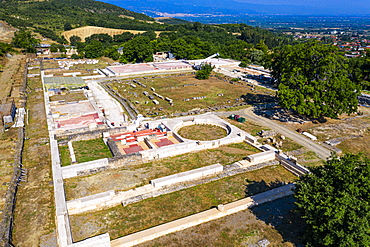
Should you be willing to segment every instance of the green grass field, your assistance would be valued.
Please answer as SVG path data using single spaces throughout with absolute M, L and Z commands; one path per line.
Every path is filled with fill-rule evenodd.
M 99 159 L 112 157 L 112 155 L 107 145 L 106 146 L 102 139 L 92 139 L 94 140 L 83 141 L 79 141 L 73 142 L 73 146 L 77 162 L 80 163 L 91 161 Z
M 68 146 L 59 146 L 59 150 L 61 166 L 67 166 L 71 164 L 71 161 L 70 154 Z

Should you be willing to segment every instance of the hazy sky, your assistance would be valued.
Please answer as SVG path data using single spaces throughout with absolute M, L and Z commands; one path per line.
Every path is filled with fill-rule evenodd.
M 345 8 L 349 6 L 353 7 L 368 8 L 369 15 L 370 13 L 370 0 L 235 0 L 233 1 L 241 2 L 261 4 L 269 4 L 278 5 L 282 4 L 291 5 L 305 5 L 319 7 L 341 7 Z
M 233 1 L 243 3 L 261 4 L 270 5 L 289 5 L 302 6 L 302 11 L 306 14 L 329 14 L 353 14 L 370 15 L 370 0 L 230 0 Z M 171 0 L 100 0 L 100 1 L 112 3 L 123 6 L 139 6 L 143 4 L 145 5 L 145 2 L 162 2 L 171 3 Z M 209 7 L 209 2 L 213 6 L 219 2 L 223 2 L 225 0 L 205 0 L 201 1 L 191 0 L 172 0 L 178 4 L 185 3 L 198 5 L 205 7 Z M 270 10 L 268 13 L 273 14 Z M 309 7 L 305 9 L 303 6 Z M 126 5 L 129 3 L 131 5 Z M 286 10 L 284 13 L 286 14 Z

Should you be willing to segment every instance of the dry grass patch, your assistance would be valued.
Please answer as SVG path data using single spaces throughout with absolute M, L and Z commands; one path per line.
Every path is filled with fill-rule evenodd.
M 178 134 L 183 137 L 187 139 L 203 141 L 208 141 L 213 140 L 220 139 L 227 136 L 227 131 L 219 126 L 202 124 L 196 124 L 190 126 L 182 127 L 182 128 L 178 130 Z
M 0 132 L 0 189 L 0 216 L 2 216 L 4 203 L 5 203 L 5 196 L 8 189 L 8 184 L 11 180 L 13 172 L 13 165 L 16 146 L 18 138 L 18 129 L 12 128 L 5 132 Z
M 115 35 L 119 35 L 125 32 L 129 32 L 134 34 L 138 34 L 146 32 L 147 31 L 130 30 L 118 29 L 110 28 L 106 28 L 94 26 L 84 26 L 86 27 L 81 27 L 66 31 L 61 34 L 68 40 L 69 40 L 71 36 L 75 35 L 81 38 L 82 42 L 84 42 L 86 38 L 94 34 L 107 34 L 113 37 Z M 159 31 L 154 32 L 158 35 L 162 32 Z
M 322 123 L 315 122 L 317 123 L 308 122 L 304 124 L 285 124 L 292 129 L 297 129 L 299 128 L 312 134 L 316 136 L 321 142 L 335 138 L 348 136 L 355 135 L 362 135 L 367 136 L 366 132 L 370 129 L 370 108 L 359 106 L 359 112 L 363 112 L 364 115 L 353 114 L 349 116 L 345 114 L 341 115 L 338 119 L 326 119 L 326 122 Z
M 0 99 L 3 99 L 9 96 L 12 97 L 19 97 L 18 93 L 12 91 L 18 90 L 20 86 L 14 86 L 17 85 L 22 85 L 23 81 L 23 76 L 25 61 L 25 55 L 21 55 L 17 54 L 12 57 L 6 59 L 7 63 L 4 66 L 2 70 L 3 72 L 0 73 Z
M 283 144 L 281 148 L 283 152 L 287 152 L 299 149 L 303 147 L 303 146 L 297 143 L 291 139 L 286 137 L 284 140 L 277 138 L 279 141 L 282 141 L 282 145 Z
M 84 95 L 83 91 L 70 91 L 65 94 L 59 95 L 54 95 L 50 97 L 50 101 L 60 101 L 73 102 L 78 101 L 87 100 L 86 96 Z
M 298 163 L 302 165 L 307 167 L 311 167 L 320 166 L 324 164 L 324 160 L 321 159 L 315 152 L 311 151 L 310 151 L 306 148 L 304 147 L 302 148 L 287 152 L 290 155 L 292 155 L 298 158 Z
M 128 205 L 124 207 L 118 206 L 113 208 L 92 213 L 70 216 L 74 240 L 78 241 L 94 235 L 109 232 L 111 238 L 113 239 L 171 221 L 209 209 L 220 204 L 226 204 L 244 198 L 248 195 L 265 191 L 279 184 L 275 181 L 284 182 L 292 182 L 296 177 L 280 166 L 271 166 L 255 171 L 237 175 L 190 188 L 157 197 L 144 200 L 137 203 Z M 94 224 L 94 227 L 86 228 L 87 224 Z M 262 183 L 266 186 L 255 186 L 256 183 Z M 251 188 L 254 188 L 252 193 Z
M 221 163 L 222 165 L 231 164 L 242 159 L 251 154 L 259 152 L 258 150 L 244 143 L 237 143 L 213 149 L 193 153 L 189 153 L 181 155 L 158 160 L 154 160 L 148 163 L 136 165 L 128 166 L 118 169 L 103 171 L 93 175 L 88 176 L 71 178 L 64 180 L 67 200 L 70 200 L 110 190 L 127 190 L 148 184 L 150 180 L 198 168 L 217 163 Z
M 124 97 L 131 101 L 142 114 L 147 115 L 151 115 L 156 113 L 159 115 L 168 115 L 176 113 L 186 112 L 190 110 L 203 109 L 208 107 L 224 105 L 234 105 L 241 96 L 252 92 L 249 87 L 239 83 L 235 84 L 231 84 L 211 76 L 209 80 L 199 80 L 195 78 L 195 75 L 189 75 L 187 76 L 172 76 L 163 78 L 139 79 L 143 84 L 147 85 L 147 89 L 140 86 L 133 87 L 127 84 L 133 81 L 124 81 L 111 83 L 112 88 L 116 90 Z M 148 92 L 150 96 L 154 94 L 150 89 L 150 87 L 155 88 L 155 92 L 165 97 L 167 97 L 173 100 L 173 104 L 172 106 L 165 100 L 155 97 L 156 100 L 159 101 L 159 105 L 155 105 L 148 97 L 143 94 L 144 91 Z M 195 97 L 202 97 L 205 96 L 205 98 L 199 99 L 192 99 Z M 183 101 L 186 99 L 190 99 L 187 101 Z
M 293 196 L 289 196 L 252 208 L 252 210 L 245 210 L 228 216 L 193 227 L 157 238 L 139 245 L 137 247 L 169 246 L 170 247 L 209 246 L 228 247 L 233 246 L 237 247 L 242 246 L 257 246 L 258 241 L 265 238 L 269 240 L 272 246 L 280 246 L 289 247 L 301 245 L 300 238 L 304 229 L 305 224 L 298 214 L 293 212 L 295 208 Z
M 366 157 L 370 158 L 370 144 L 369 146 L 370 140 L 370 133 L 368 132 L 366 136 L 360 137 L 354 139 L 350 139 L 346 140 L 338 145 L 336 146 L 344 152 L 342 153 L 352 153 L 356 154 L 359 153 L 363 153 Z
M 23 154 L 23 165 L 28 171 L 28 182 L 18 187 L 13 236 L 13 244 L 16 246 L 40 246 L 40 237 L 55 230 L 55 215 L 53 189 L 51 170 L 51 165 L 50 148 L 48 144 L 49 138 L 46 121 L 43 97 L 43 92 L 34 90 L 41 87 L 41 82 L 40 78 L 29 78 L 28 86 L 31 91 L 28 95 L 27 106 L 29 110 L 29 125 L 26 126 L 26 137 Z
M 238 122 L 225 117 L 223 119 L 242 130 L 254 136 L 259 136 L 256 134 L 262 130 L 270 130 L 270 129 L 264 126 L 259 125 L 253 122 L 247 121 L 243 123 Z

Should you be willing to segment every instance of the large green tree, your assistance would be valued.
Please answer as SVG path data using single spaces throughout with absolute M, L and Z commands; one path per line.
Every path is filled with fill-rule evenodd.
M 153 58 L 154 46 L 151 42 L 149 37 L 145 36 L 139 36 L 123 44 L 123 57 L 120 59 L 123 60 L 127 59 L 130 62 L 149 62 L 153 61 Z
M 85 53 L 84 56 L 87 58 L 98 58 L 102 56 L 104 51 L 103 49 L 103 45 L 100 41 L 96 40 L 92 40 L 91 42 L 86 45 L 84 49 Z
M 359 155 L 348 154 L 341 158 L 334 157 L 326 162 L 324 166 L 313 168 L 311 174 L 305 175 L 297 182 L 295 192 L 296 203 L 301 214 L 308 226 L 306 237 L 307 246 L 333 246 L 337 247 L 352 246 L 370 246 L 370 159 Z
M 271 67 L 273 71 L 273 76 L 277 79 L 279 84 L 277 93 L 281 106 L 285 108 L 294 110 L 300 114 L 315 118 L 320 117 L 327 117 L 334 118 L 343 113 L 352 113 L 357 111 L 357 97 L 359 93 L 359 87 L 348 78 L 348 67 L 343 56 L 336 47 L 315 42 L 307 42 L 309 43 L 300 44 L 293 46 L 288 45 L 276 50 L 272 56 L 273 61 Z
M 211 73 L 214 68 L 215 67 L 210 64 L 205 63 L 204 65 L 203 63 L 200 70 L 196 72 L 196 78 L 200 80 L 210 79 L 209 78 L 209 77 Z
M 78 42 L 81 42 L 81 38 L 79 36 L 73 35 L 70 37 L 70 43 L 72 46 L 76 46 Z
M 370 49 L 367 49 L 365 53 L 362 56 L 348 59 L 349 71 L 350 79 L 354 82 L 360 85 L 362 89 L 366 90 L 370 90 Z
M 7 52 L 13 52 L 14 50 L 13 51 L 13 46 L 10 44 L 2 42 L 0 42 L 0 57 L 4 56 Z
M 16 47 L 19 48 L 23 48 L 25 52 L 30 53 L 35 53 L 36 51 L 36 47 L 40 42 L 41 41 L 37 39 L 36 40 L 35 35 L 32 34 L 31 31 L 24 30 L 20 30 L 16 32 L 12 40 L 12 44 Z

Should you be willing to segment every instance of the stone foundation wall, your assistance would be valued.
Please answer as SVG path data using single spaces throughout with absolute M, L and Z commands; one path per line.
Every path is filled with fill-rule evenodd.
M 256 163 L 263 162 L 276 159 L 275 158 L 275 151 L 267 151 L 259 153 L 258 153 L 247 156 L 246 159 L 247 160 L 252 163 Z
M 0 231 L 0 246 L 10 246 L 12 231 L 13 227 L 14 215 L 14 211 L 16 203 L 16 194 L 18 189 L 18 185 L 20 181 L 22 164 L 22 156 L 24 141 L 24 128 L 19 128 L 18 135 L 18 142 L 15 156 L 13 164 L 13 174 L 10 182 L 8 188 L 7 192 L 5 196 L 5 204 L 3 209 L 3 216 L 1 220 Z
M 292 183 L 284 186 L 243 199 L 224 205 L 220 205 L 216 208 L 211 209 L 203 212 L 186 217 L 142 231 L 119 238 L 111 241 L 111 247 L 124 247 L 133 246 L 162 236 L 207 222 L 227 216 L 260 204 L 278 199 L 287 196 L 292 195 L 294 186 Z
M 207 183 L 238 174 L 262 168 L 267 166 L 276 165 L 280 162 L 274 160 L 274 161 L 256 164 L 241 168 L 239 162 L 221 167 L 224 170 L 218 171 L 213 174 L 202 174 L 202 177 L 195 177 L 190 180 L 181 182 L 172 181 L 175 183 L 168 184 L 165 186 L 156 187 L 151 184 L 146 185 L 126 191 L 114 192 L 116 191 L 108 191 L 93 195 L 69 201 L 67 203 L 69 214 L 76 214 L 108 208 L 116 206 L 120 204 L 124 206 L 133 203 L 149 198 L 155 197 Z
M 276 159 L 279 160 L 281 165 L 286 169 L 292 173 L 297 176 L 300 176 L 305 174 L 309 174 L 310 172 L 307 168 L 303 166 L 288 159 L 289 158 L 282 154 L 276 154 Z
M 121 157 L 122 155 L 117 146 L 115 142 L 110 138 L 107 141 L 107 145 L 109 148 L 114 157 Z
M 141 153 L 131 153 L 133 154 L 128 154 L 118 157 L 108 158 L 109 168 L 117 168 L 122 167 L 126 165 L 135 165 L 143 163 L 144 161 L 142 156 Z
M 203 177 L 216 174 L 223 171 L 223 166 L 220 164 L 215 164 L 213 165 L 212 165 L 184 172 L 156 179 L 151 180 L 150 183 L 155 187 L 160 187 L 167 186 L 173 184 L 190 180 L 198 179 Z
M 25 128 L 23 127 L 18 129 L 18 135 L 17 146 L 14 158 L 13 167 L 13 172 L 11 180 L 9 184 L 7 192 L 5 196 L 5 202 L 4 207 L 0 209 L 3 210 L 3 215 L 0 224 L 0 246 L 4 246 L 6 247 L 11 246 L 12 234 L 14 218 L 14 211 L 16 204 L 16 196 L 21 177 L 22 161 L 22 155 L 24 144 L 25 132 Z M 27 86 L 28 61 L 24 68 L 23 83 L 20 91 L 24 93 L 20 100 L 19 108 L 26 108 L 27 95 L 25 94 Z
M 108 160 L 109 159 L 99 159 L 101 160 L 97 160 L 78 164 L 68 166 L 64 167 L 61 168 L 62 174 L 63 179 L 65 179 L 73 177 L 87 175 L 95 173 L 106 169 L 109 167 Z
M 62 144 L 64 142 L 72 141 L 89 140 L 93 139 L 102 138 L 102 136 L 104 132 L 109 132 L 111 136 L 112 135 L 122 133 L 127 131 L 127 127 L 109 128 L 104 127 L 104 128 L 92 131 L 88 129 L 88 131 L 82 132 L 80 131 L 81 129 L 74 131 L 56 134 L 55 138 L 58 140 L 59 144 Z
M 141 153 L 134 153 L 118 157 L 108 158 L 101 159 L 93 161 L 66 166 L 61 168 L 63 177 L 63 179 L 79 176 L 84 176 L 92 174 L 106 170 L 106 169 L 117 168 L 127 165 L 133 165 L 143 163 L 143 159 Z
M 59 129 L 55 130 L 56 136 L 55 134 L 55 139 L 60 139 L 60 136 L 66 136 L 76 134 L 84 134 L 82 133 L 93 131 L 90 128 L 86 127 L 85 128 L 81 128 L 77 129 L 67 130 Z M 105 130 L 107 127 L 104 125 L 98 125 L 95 129 L 94 131 L 99 130 Z

